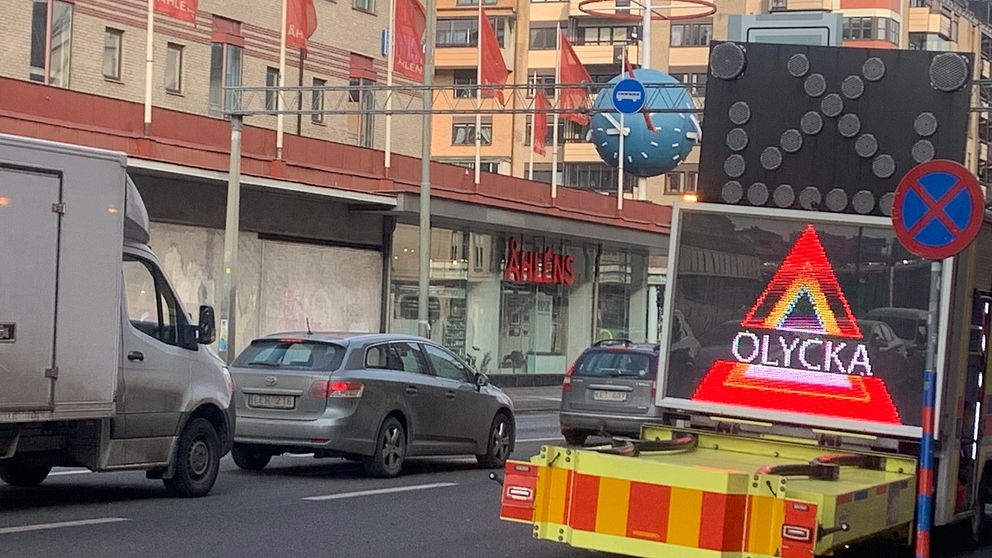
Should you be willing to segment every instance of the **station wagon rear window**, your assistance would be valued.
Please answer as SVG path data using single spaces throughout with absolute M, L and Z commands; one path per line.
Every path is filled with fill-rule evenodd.
M 321 371 L 331 371 L 336 369 L 341 365 L 345 352 L 345 348 L 339 345 L 329 343 L 290 339 L 261 339 L 253 342 L 235 361 L 233 366 L 248 368 L 284 368 Z
M 586 354 L 581 360 L 573 372 L 573 376 L 586 377 L 620 377 L 644 379 L 654 379 L 657 368 L 651 356 L 643 353 L 612 351 L 594 351 Z

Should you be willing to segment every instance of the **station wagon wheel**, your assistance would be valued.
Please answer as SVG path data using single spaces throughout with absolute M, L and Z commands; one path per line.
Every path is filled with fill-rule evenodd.
M 406 434 L 403 425 L 397 418 L 390 416 L 383 423 L 379 430 L 376 440 L 375 453 L 363 459 L 364 469 L 368 475 L 380 478 L 389 478 L 397 476 L 402 470 L 406 452 Z
M 513 425 L 512 420 L 508 415 L 501 411 L 494 417 L 487 440 L 487 453 L 476 456 L 479 463 L 485 468 L 499 468 L 504 466 L 509 457 L 513 447 Z

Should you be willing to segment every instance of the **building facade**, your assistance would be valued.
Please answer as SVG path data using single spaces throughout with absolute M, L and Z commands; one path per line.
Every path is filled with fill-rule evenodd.
M 780 41 L 879 48 L 915 48 L 968 52 L 976 55 L 975 79 L 988 79 L 992 52 L 992 29 L 989 25 L 988 3 L 947 0 L 732 0 L 719 2 L 716 14 L 705 18 L 673 22 L 657 21 L 652 25 L 650 43 L 652 67 L 666 71 L 684 83 L 701 109 L 704 101 L 710 40 Z M 579 10 L 580 0 L 482 0 L 498 33 L 513 83 L 539 87 L 554 83 L 556 28 L 560 26 L 595 81 L 606 81 L 621 72 L 624 44 L 631 62 L 638 64 L 643 43 L 633 38 L 640 33 L 640 25 L 594 17 Z M 471 90 L 454 86 L 475 84 L 477 3 L 470 0 L 440 0 L 438 4 L 437 82 L 450 84 L 466 98 Z M 530 156 L 530 115 L 499 115 L 483 119 L 482 170 L 528 176 Z M 588 130 L 562 118 L 560 125 L 559 183 L 608 193 L 616 191 L 617 172 L 603 163 L 585 136 Z M 464 129 L 474 129 L 474 119 L 435 115 L 434 158 L 468 166 L 474 165 L 474 136 Z M 669 204 L 684 193 L 694 191 L 698 183 L 698 148 L 674 172 L 647 180 L 646 199 Z M 987 186 L 992 185 L 989 164 L 990 127 L 986 112 L 974 115 L 970 128 L 967 164 Z M 550 147 L 546 156 L 535 155 L 535 180 L 551 182 L 552 162 Z M 626 8 L 635 15 L 639 10 L 621 1 L 603 3 L 603 11 Z M 987 106 L 988 99 L 982 97 L 976 87 L 974 106 Z M 549 124 L 545 142 L 551 146 L 552 132 Z M 633 198 L 633 179 L 625 187 Z M 748 33 L 748 23 L 756 32 Z

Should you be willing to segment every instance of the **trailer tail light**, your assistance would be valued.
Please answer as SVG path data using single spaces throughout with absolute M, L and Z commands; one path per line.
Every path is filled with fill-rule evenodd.
M 360 398 L 363 394 L 364 390 L 364 386 L 361 382 L 353 381 L 316 380 L 312 383 L 308 392 L 309 397 L 316 398 Z
M 818 510 L 816 505 L 810 503 L 787 500 L 785 504 L 785 515 L 781 531 L 782 541 L 781 558 L 813 558 L 817 534 L 817 520 Z
M 537 481 L 539 467 L 530 463 L 515 461 L 508 461 L 505 467 L 505 478 L 503 484 L 503 492 L 501 500 L 501 507 L 500 518 L 507 520 L 529 523 L 533 521 L 535 508 Z

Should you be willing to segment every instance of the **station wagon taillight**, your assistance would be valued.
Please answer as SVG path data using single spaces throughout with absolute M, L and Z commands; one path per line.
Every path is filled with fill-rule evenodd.
M 360 381 L 351 381 L 315 380 L 311 385 L 308 396 L 318 398 L 360 398 L 363 394 L 364 390 L 364 386 Z
M 571 391 L 571 387 L 572 376 L 575 369 L 576 363 L 573 363 L 571 367 L 569 367 L 563 379 L 562 390 L 563 394 Z

